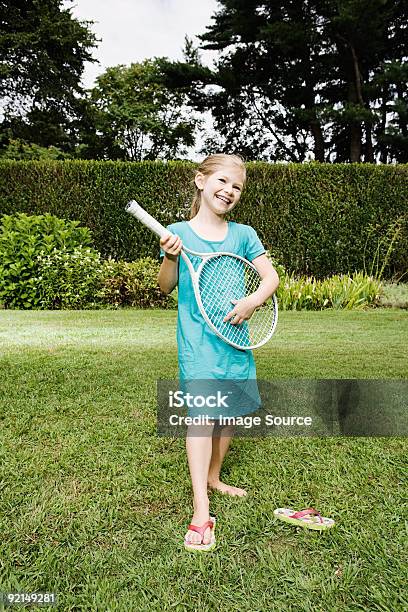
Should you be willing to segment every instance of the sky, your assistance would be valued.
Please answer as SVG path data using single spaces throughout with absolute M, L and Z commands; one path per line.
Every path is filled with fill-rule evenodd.
M 66 0 L 65 6 L 71 8 L 73 16 L 80 20 L 94 21 L 90 28 L 101 41 L 92 54 L 101 64 L 87 64 L 83 78 L 83 85 L 90 89 L 94 84 L 95 78 L 108 67 L 120 64 L 128 65 L 133 62 L 139 62 L 149 58 L 165 56 L 174 60 L 183 60 L 182 50 L 186 33 L 195 43 L 199 42 L 195 35 L 204 33 L 206 28 L 211 22 L 211 17 L 217 10 L 217 0 L 76 0 L 72 3 Z M 201 51 L 201 58 L 204 64 L 211 66 L 216 52 Z

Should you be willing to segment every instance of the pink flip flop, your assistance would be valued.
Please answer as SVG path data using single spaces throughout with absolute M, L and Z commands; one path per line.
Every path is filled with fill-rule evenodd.
M 201 538 L 201 542 L 197 543 L 193 543 L 189 541 L 187 535 L 184 540 L 184 545 L 185 549 L 194 552 L 207 552 L 211 550 L 215 547 L 216 543 L 215 536 L 215 527 L 216 521 L 214 517 L 210 517 L 210 520 L 206 522 L 202 525 L 198 526 L 191 524 L 188 526 L 188 530 L 194 531 L 200 534 Z M 209 526 L 211 530 L 211 538 L 209 544 L 204 544 L 203 541 L 205 531 Z
M 333 527 L 335 523 L 333 519 L 322 517 L 320 513 L 313 508 L 308 508 L 297 512 L 290 508 L 279 508 L 274 511 L 274 515 L 282 521 L 302 527 L 314 530 L 325 530 Z

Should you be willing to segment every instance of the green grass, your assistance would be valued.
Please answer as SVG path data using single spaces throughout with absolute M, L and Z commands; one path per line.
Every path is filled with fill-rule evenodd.
M 408 608 L 404 554 L 407 538 L 404 502 L 407 444 L 404 438 L 279 438 L 235 439 L 225 462 L 224 479 L 249 490 L 247 499 L 234 499 L 211 493 L 211 510 L 217 517 L 217 550 L 204 556 L 186 554 L 181 544 L 191 515 L 191 489 L 183 440 L 156 437 L 156 379 L 177 377 L 175 333 L 176 312 L 123 310 L 86 312 L 0 311 L 0 432 L 0 591 L 57 591 L 59 598 L 58 610 L 148 611 L 175 610 L 344 612 L 353 610 L 402 611 Z M 388 309 L 359 312 L 282 312 L 278 330 L 271 342 L 256 353 L 259 378 L 407 378 L 406 341 L 408 326 L 408 312 Z M 298 509 L 312 505 L 336 520 L 336 528 L 324 533 L 301 530 L 273 520 L 273 508 L 292 505 Z

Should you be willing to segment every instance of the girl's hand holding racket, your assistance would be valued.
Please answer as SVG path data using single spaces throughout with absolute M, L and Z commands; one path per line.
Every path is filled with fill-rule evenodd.
M 170 234 L 160 239 L 160 245 L 163 251 L 165 252 L 169 259 L 176 260 L 182 248 L 182 242 L 179 236 Z
M 235 325 L 243 323 L 245 320 L 249 320 L 253 314 L 258 305 L 252 297 L 253 296 L 248 296 L 239 300 L 231 300 L 231 303 L 235 305 L 234 309 L 222 320 L 225 322 L 229 321 L 231 324 Z

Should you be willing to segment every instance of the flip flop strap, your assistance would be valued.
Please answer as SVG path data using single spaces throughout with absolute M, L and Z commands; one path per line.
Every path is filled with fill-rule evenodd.
M 212 530 L 214 524 L 213 521 L 209 520 L 201 526 L 200 527 L 195 525 L 191 524 L 188 526 L 188 530 L 194 531 L 200 534 L 201 538 L 203 539 L 205 531 L 209 526 Z
M 323 519 L 321 515 L 318 511 L 313 508 L 308 508 L 301 511 L 299 511 L 290 516 L 289 518 L 299 519 L 302 518 L 307 515 L 315 515 L 319 517 L 321 523 L 322 521 L 323 523 Z

